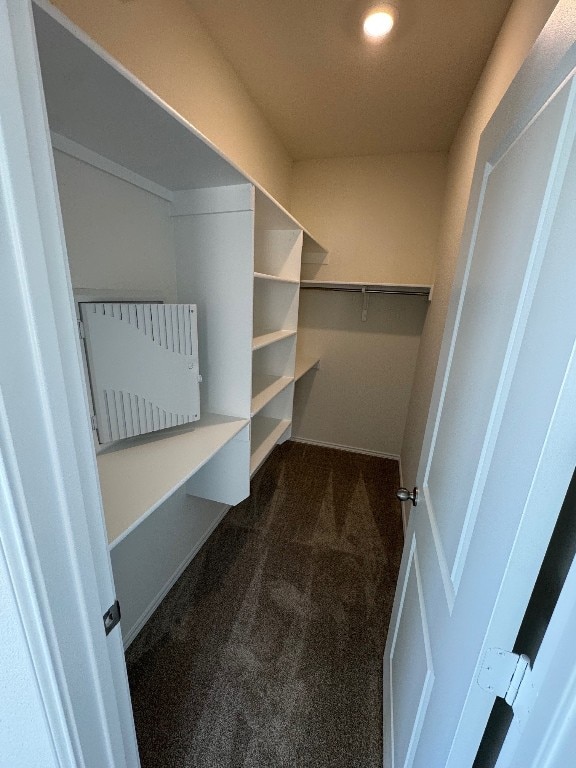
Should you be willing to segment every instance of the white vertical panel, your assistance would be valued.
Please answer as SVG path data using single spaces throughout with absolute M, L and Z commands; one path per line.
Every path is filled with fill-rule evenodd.
M 195 305 L 174 305 L 115 303 L 81 303 L 81 310 L 86 332 L 86 347 L 100 442 L 104 443 L 197 420 L 200 414 L 198 373 L 197 340 L 191 336 L 196 332 Z

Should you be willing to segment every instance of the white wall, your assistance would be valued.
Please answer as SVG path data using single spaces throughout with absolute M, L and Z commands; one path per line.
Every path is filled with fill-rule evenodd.
M 185 0 L 137 0 L 130 2 L 119 0 L 53 0 L 53 4 L 144 83 L 189 121 L 245 172 L 256 180 L 283 204 L 287 204 L 291 158 L 232 68 L 227 62 Z
M 417 297 L 371 296 L 367 323 L 361 323 L 362 298 L 357 294 L 339 294 L 302 290 L 299 323 L 299 345 L 303 352 L 321 357 L 321 370 L 306 376 L 297 386 L 293 433 L 295 437 L 392 455 L 399 455 L 419 342 L 428 302 Z M 446 157 L 437 153 L 416 153 L 400 155 L 297 162 L 294 167 L 291 210 L 329 250 L 328 266 L 303 265 L 302 277 L 330 280 L 413 283 L 431 283 L 444 184 Z
M 176 289 L 173 222 L 169 215 L 170 205 L 167 201 L 59 151 L 54 151 L 54 157 L 73 288 L 100 289 L 105 288 L 151 291 L 151 296 L 175 301 Z
M 176 301 L 176 286 L 174 220 L 169 216 L 170 206 L 167 201 L 59 151 L 55 151 L 55 165 L 73 287 L 88 291 L 103 289 L 147 291 L 152 298 Z M 174 494 L 111 552 L 115 585 L 122 608 L 122 637 L 132 640 L 165 593 L 227 509 L 225 505 L 187 496 L 184 486 Z
M 449 154 L 446 194 L 442 216 L 435 281 L 434 296 L 424 327 L 411 396 L 402 448 L 402 461 L 405 484 L 411 487 L 415 482 L 446 317 L 450 292 L 457 260 L 480 135 L 525 58 L 556 4 L 557 0 L 514 0 L 458 131 Z

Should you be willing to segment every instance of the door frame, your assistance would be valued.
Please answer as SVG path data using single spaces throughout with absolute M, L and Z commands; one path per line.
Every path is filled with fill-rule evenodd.
M 59 766 L 113 765 L 117 768 L 137 768 L 139 762 L 121 637 L 119 626 L 106 637 L 102 616 L 115 599 L 114 587 L 74 317 L 73 300 L 30 0 L 0 0 L 0 66 L 3 78 L 0 93 L 0 249 L 3 254 L 0 287 L 0 359 L 0 490 L 3 504 L 0 538 L 27 645 L 12 651 L 29 656 Z
M 478 151 L 478 158 L 484 157 L 483 146 L 496 146 L 504 142 L 509 145 L 518 137 L 531 116 L 544 104 L 550 94 L 560 88 L 576 66 L 576 47 L 574 36 L 576 14 L 572 0 L 560 0 L 525 61 L 482 134 Z M 438 426 L 448 378 L 465 288 L 468 254 L 465 245 L 470 242 L 482 191 L 483 171 L 476 165 L 462 237 L 463 250 L 459 257 L 453 283 L 417 476 L 417 484 L 421 486 Z M 544 526 L 541 539 L 536 544 L 526 539 L 523 524 L 519 529 L 513 554 L 514 566 L 505 573 L 479 658 L 478 672 L 485 648 L 499 645 L 492 626 L 502 619 L 502 606 L 510 605 L 511 597 L 518 593 L 526 568 L 537 573 L 547 545 L 548 526 Z M 470 682 L 469 690 L 453 740 L 446 768 L 459 768 L 469 760 L 472 741 L 479 741 L 485 724 L 484 714 L 472 704 L 477 673 Z M 553 476 L 566 475 L 568 485 L 574 466 L 563 466 L 561 445 L 555 444 L 558 433 L 554 434 L 553 423 L 561 423 L 563 409 L 567 413 L 570 395 L 576 396 L 576 374 L 572 358 L 556 411 L 550 425 L 549 439 L 544 446 L 538 473 L 549 471 L 552 463 L 555 467 Z M 544 500 L 533 495 L 526 503 L 523 523 L 528 515 L 538 515 L 538 506 Z M 559 488 L 558 499 L 546 498 L 548 504 L 556 504 L 559 512 L 565 489 Z M 507 614 L 509 628 L 518 617 Z

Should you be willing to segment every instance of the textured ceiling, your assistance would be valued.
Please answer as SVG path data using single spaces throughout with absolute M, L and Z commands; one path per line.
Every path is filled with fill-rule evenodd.
M 381 154 L 411 151 L 443 151 L 449 146 L 512 0 L 398 0 L 399 25 L 382 45 L 367 44 L 359 31 L 362 12 L 373 3 L 339 0 L 187 0 L 247 88 L 294 159 Z

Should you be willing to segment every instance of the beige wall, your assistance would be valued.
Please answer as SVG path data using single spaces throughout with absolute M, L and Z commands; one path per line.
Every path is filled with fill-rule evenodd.
M 296 387 L 293 435 L 300 438 L 393 455 L 399 455 L 420 337 L 429 302 L 422 298 L 374 295 L 369 298 L 368 321 L 361 322 L 362 297 L 358 294 L 341 294 L 302 290 L 299 323 L 299 342 L 302 352 L 322 358 L 320 370 L 307 375 Z M 330 251 L 330 263 L 325 266 L 303 266 L 303 277 L 349 281 L 430 283 L 445 181 L 446 156 L 438 153 L 420 153 L 380 157 L 356 158 L 297 162 L 294 167 L 291 211 Z
M 446 156 L 440 153 L 413 153 L 386 156 L 303 161 L 294 163 L 292 178 L 291 211 L 329 251 L 329 265 L 323 266 L 303 265 L 303 277 L 324 280 L 338 280 L 380 282 L 430 283 L 433 276 L 437 228 L 445 180 Z
M 436 270 L 434 296 L 425 324 L 419 351 L 401 455 L 405 483 L 411 487 L 415 482 L 447 311 L 450 292 L 457 260 L 480 135 L 525 58 L 556 4 L 557 0 L 514 0 L 487 64 L 463 119 L 449 154 L 447 185 L 438 249 L 438 261 Z
M 185 0 L 97 0 L 53 0 L 53 4 L 200 131 L 245 172 L 263 186 L 285 206 L 288 200 L 291 159 L 237 76 L 216 47 Z

